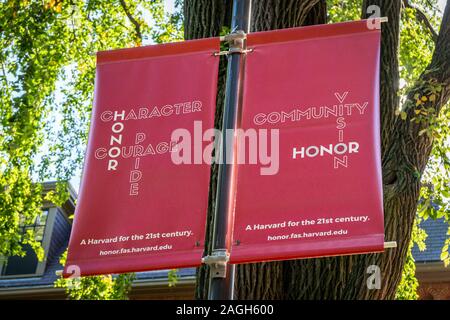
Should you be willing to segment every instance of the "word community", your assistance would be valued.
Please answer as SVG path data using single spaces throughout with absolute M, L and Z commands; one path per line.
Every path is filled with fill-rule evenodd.
M 366 100 L 365 102 L 341 104 L 337 104 L 330 106 L 311 107 L 304 109 L 297 109 L 286 111 L 275 111 L 268 113 L 259 113 L 254 116 L 253 120 L 254 124 L 258 126 L 266 124 L 272 125 L 289 122 L 296 122 L 308 120 L 313 120 L 326 119 L 331 117 L 338 118 L 355 115 L 363 116 L 369 103 Z

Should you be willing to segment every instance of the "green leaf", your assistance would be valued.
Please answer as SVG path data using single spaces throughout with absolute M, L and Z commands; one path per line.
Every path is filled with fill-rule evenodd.
M 407 113 L 405 111 L 401 111 L 400 114 L 402 120 L 406 120 L 407 118 Z

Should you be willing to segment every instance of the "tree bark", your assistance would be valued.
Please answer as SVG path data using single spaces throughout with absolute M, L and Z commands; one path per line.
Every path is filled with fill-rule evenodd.
M 235 298 L 240 299 L 392 299 L 395 295 L 406 257 L 416 210 L 420 187 L 420 177 L 428 160 L 433 141 L 426 134 L 419 135 L 420 131 L 427 128 L 429 122 L 416 123 L 409 121 L 415 115 L 415 95 L 430 97 L 429 86 L 439 84 L 443 87 L 434 100 L 430 99 L 421 107 L 434 109 L 437 114 L 450 97 L 450 9 L 447 5 L 431 63 L 409 94 L 404 109 L 407 114 L 407 120 L 402 120 L 395 114 L 399 107 L 398 90 L 399 86 L 398 53 L 401 5 L 401 0 L 365 0 L 363 6 L 363 18 L 369 5 L 379 5 L 383 16 L 388 16 L 389 22 L 382 27 L 382 39 L 380 81 L 381 128 L 385 223 L 386 240 L 396 240 L 399 248 L 386 250 L 384 254 L 374 254 L 241 265 L 237 265 Z M 311 24 L 326 23 L 326 0 L 302 0 L 292 1 L 259 0 L 253 1 L 252 16 L 252 31 L 261 31 L 301 26 Z M 230 10 L 231 1 L 185 0 L 184 6 L 186 39 L 217 36 L 223 26 L 229 26 Z M 368 275 L 366 271 L 369 265 L 376 265 L 381 269 L 382 279 L 381 290 L 369 290 L 366 285 Z M 225 66 L 224 60 L 220 69 L 219 90 L 216 115 L 216 127 L 221 128 Z M 207 281 L 208 271 L 204 266 L 198 269 L 198 279 L 196 297 L 204 300 L 207 295 Z M 210 193 L 208 219 L 210 225 L 215 199 L 217 168 L 213 166 Z M 209 238 L 206 242 L 206 253 L 209 249 Z

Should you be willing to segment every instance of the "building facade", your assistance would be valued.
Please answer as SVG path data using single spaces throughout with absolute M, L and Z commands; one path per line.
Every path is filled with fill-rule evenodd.
M 445 241 L 450 235 L 447 235 L 449 228 L 448 224 L 442 219 L 435 220 L 429 219 L 422 222 L 420 227 L 424 229 L 428 235 L 426 241 L 426 251 L 419 251 L 416 245 L 413 249 L 413 253 L 416 263 L 416 277 L 419 282 L 419 287 L 418 292 L 421 299 L 428 300 L 450 300 L 450 266 L 446 268 L 440 258 L 441 251 Z

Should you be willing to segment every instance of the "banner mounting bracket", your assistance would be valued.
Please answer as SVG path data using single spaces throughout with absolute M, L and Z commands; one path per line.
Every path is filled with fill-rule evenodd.
M 397 246 L 397 242 L 395 241 L 387 241 L 389 242 L 384 242 L 384 249 L 396 248 Z
M 209 255 L 202 258 L 202 263 L 210 266 L 210 271 L 213 278 L 226 278 L 226 269 L 228 261 L 230 256 L 226 249 L 216 249 Z
M 213 55 L 216 56 L 228 55 L 233 53 L 237 53 L 244 54 L 250 53 L 254 51 L 254 49 L 229 49 L 231 50 L 215 52 L 214 51 Z
M 231 54 L 235 53 L 244 54 L 249 53 L 253 51 L 253 49 L 247 49 L 246 46 L 245 41 L 247 38 L 247 34 L 242 30 L 238 30 L 236 31 L 231 33 L 224 36 L 220 37 L 220 41 L 227 42 L 229 43 L 229 50 L 225 51 L 214 52 L 214 56 L 228 55 Z
M 221 37 L 219 38 L 221 42 L 229 42 L 242 41 L 246 39 L 247 35 L 243 30 L 238 30 Z

